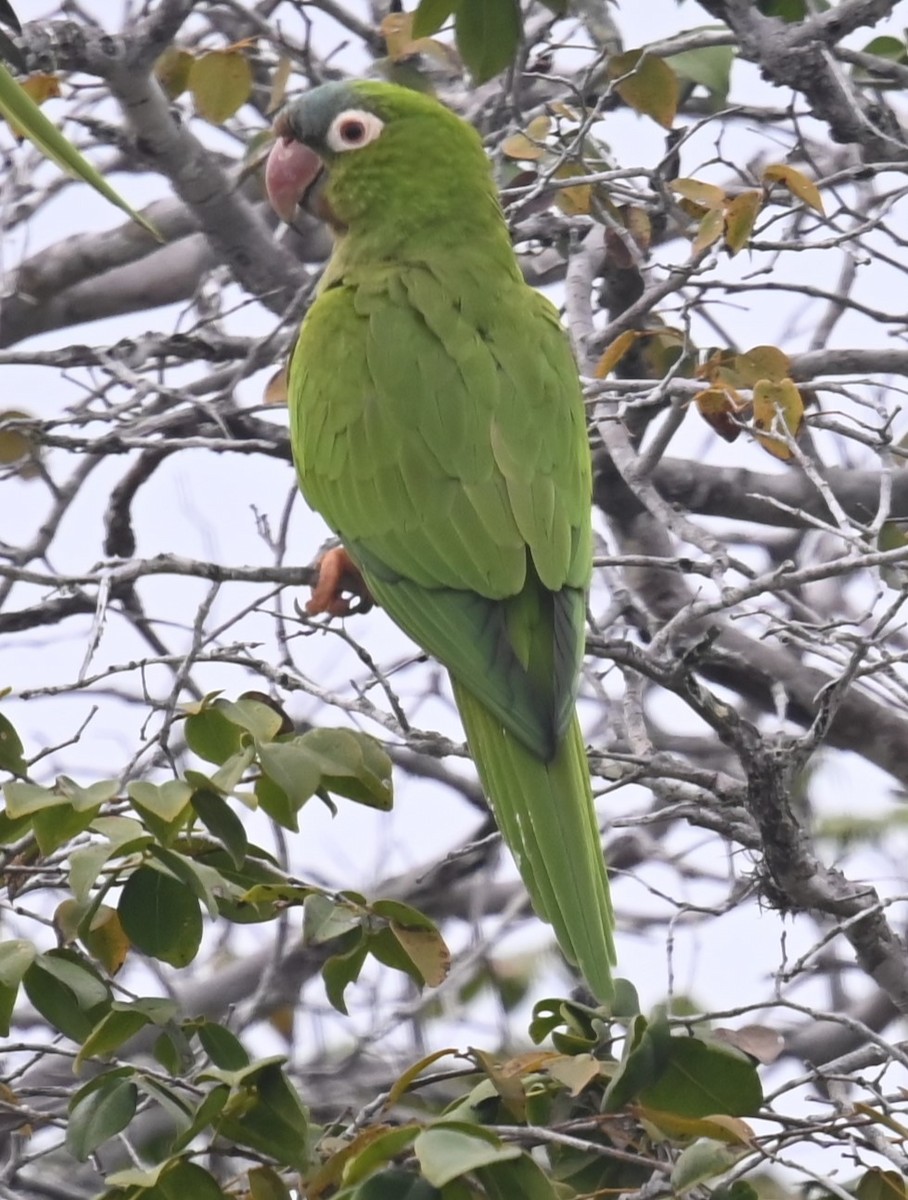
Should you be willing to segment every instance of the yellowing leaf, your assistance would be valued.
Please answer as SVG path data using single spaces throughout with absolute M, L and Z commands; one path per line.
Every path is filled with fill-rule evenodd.
M 653 1125 L 661 1132 L 673 1138 L 692 1138 L 705 1137 L 730 1144 L 751 1144 L 753 1137 L 753 1131 L 749 1125 L 741 1119 L 721 1114 L 695 1118 L 638 1105 L 633 1108 L 639 1117 Z
M 701 221 L 692 248 L 695 254 L 699 253 L 711 246 L 723 236 L 725 224 L 724 212 L 720 209 L 710 209 Z
M 721 375 L 729 377 L 729 381 L 740 387 L 754 386 L 761 378 L 778 382 L 790 376 L 791 362 L 788 356 L 774 345 L 760 345 L 736 356 L 732 361 L 731 368 L 722 368 Z
M 383 1106 L 386 1110 L 394 1107 L 400 1099 L 424 1070 L 442 1057 L 457 1056 L 459 1052 L 456 1048 L 445 1048 L 432 1053 L 413 1064 L 399 1076 L 389 1091 Z
M 413 36 L 413 13 L 396 12 L 388 14 L 381 22 L 378 30 L 385 41 L 389 58 L 394 62 L 398 62 L 412 54 Z
M 725 212 L 725 239 L 727 248 L 732 256 L 742 249 L 747 243 L 751 235 L 756 218 L 762 206 L 763 196 L 760 191 L 748 190 L 735 197 L 727 204 Z
M 265 112 L 270 114 L 282 106 L 286 97 L 287 86 L 292 72 L 293 62 L 288 55 L 282 54 L 279 58 L 272 80 Z
M 38 73 L 28 77 L 21 82 L 22 89 L 27 93 L 36 104 L 41 104 L 48 99 L 60 96 L 60 87 L 59 78 L 52 74 Z
M 564 1055 L 547 1064 L 546 1069 L 549 1074 L 567 1087 L 572 1096 L 577 1096 L 592 1082 L 602 1077 L 602 1063 L 590 1053 L 583 1053 L 575 1055 Z
M 724 190 L 716 185 L 689 178 L 677 178 L 668 185 L 672 190 L 701 208 L 712 209 L 722 207 L 726 200 L 726 194 Z
M 646 210 L 640 207 L 627 205 L 622 208 L 621 215 L 625 227 L 631 235 L 635 244 L 644 252 L 648 251 L 652 237 L 652 225 L 649 215 Z
M 519 132 L 504 139 L 501 145 L 501 151 L 506 157 L 517 160 L 527 160 L 534 161 L 542 158 L 546 150 L 545 146 L 533 141 L 524 133 Z
M 20 87 L 22 92 L 36 105 L 41 105 L 45 100 L 60 96 L 60 88 L 58 76 L 39 73 L 30 76 L 21 82 Z M 27 136 L 27 130 L 11 117 L 7 116 L 8 123 L 13 134 L 20 141 Z
M 245 55 L 238 50 L 212 50 L 194 61 L 189 74 L 189 85 L 198 114 L 214 124 L 221 124 L 234 115 L 250 96 L 253 80 L 251 67 Z
M 502 151 L 508 158 L 534 161 L 540 159 L 546 151 L 545 140 L 551 128 L 551 119 L 543 115 L 532 119 L 524 131 L 505 138 L 501 145 Z
M 130 942 L 123 929 L 118 913 L 107 905 L 101 905 L 93 917 L 89 927 L 82 937 L 83 944 L 92 956 L 103 965 L 108 974 L 115 975 L 122 967 L 127 957 L 130 946 Z
M 792 194 L 820 214 L 824 215 L 825 210 L 821 196 L 815 184 L 805 175 L 788 164 L 772 164 L 765 169 L 762 176 L 764 184 L 781 183 Z
M 439 986 L 447 976 L 451 963 L 451 954 L 437 929 L 432 929 L 411 925 L 407 925 L 393 920 L 389 923 L 391 931 L 426 983 L 433 988 Z
M 679 96 L 679 86 L 676 74 L 663 59 L 646 54 L 644 49 L 636 49 L 612 57 L 608 64 L 608 76 L 614 83 L 614 89 L 625 103 L 638 113 L 649 116 L 667 129 L 671 129 L 676 114 Z
M 38 446 L 24 429 L 7 426 L 6 423 L 32 419 L 31 414 L 16 410 L 0 411 L 0 466 L 11 466 L 16 464 L 18 473 L 22 478 L 30 479 L 38 475 L 37 460 Z
M 609 374 L 628 351 L 637 339 L 638 331 L 628 330 L 619 335 L 614 341 L 610 343 L 596 365 L 594 372 L 594 376 L 599 379 L 604 379 Z
M 592 199 L 592 184 L 583 184 L 577 186 L 561 188 L 556 194 L 556 204 L 567 216 L 589 215 Z M 554 178 L 561 179 L 567 179 L 581 175 L 586 174 L 583 168 L 576 164 L 565 163 L 554 172 Z
M 159 57 L 155 63 L 153 73 L 162 89 L 170 100 L 174 100 L 185 91 L 188 85 L 190 73 L 194 60 L 193 54 L 187 50 L 171 44 Z
M 757 382 L 753 390 L 753 424 L 757 433 L 757 441 L 767 452 L 784 461 L 790 460 L 794 456 L 791 447 L 782 440 L 783 436 L 797 437 L 803 420 L 804 408 L 799 391 L 791 378 L 776 382 L 763 378 Z

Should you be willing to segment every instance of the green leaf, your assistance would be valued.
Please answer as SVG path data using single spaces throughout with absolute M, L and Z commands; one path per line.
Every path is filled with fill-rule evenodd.
M 314 794 L 321 783 L 321 770 L 301 737 L 288 742 L 258 743 L 256 747 L 259 762 L 263 772 L 287 797 L 295 814 Z
M 154 1041 L 153 1052 L 155 1058 L 169 1074 L 178 1077 L 188 1073 L 195 1064 L 195 1056 L 188 1039 L 180 1028 L 169 1027 Z
M 218 1131 L 223 1136 L 268 1155 L 301 1171 L 308 1164 L 308 1114 L 297 1093 L 277 1063 L 269 1063 L 248 1074 L 243 1086 L 225 1105 L 218 1123 Z
M 24 775 L 27 771 L 27 764 L 23 755 L 24 750 L 23 745 L 13 725 L 6 716 L 0 713 L 0 769 L 4 770 L 17 775 Z
M 388 1129 L 364 1140 L 363 1148 L 356 1153 L 351 1155 L 344 1165 L 343 1178 L 345 1184 L 354 1185 L 369 1177 L 381 1166 L 399 1156 L 411 1145 L 418 1135 L 422 1127 L 416 1123 Z M 408 1178 L 414 1182 L 417 1177 L 409 1173 Z
M 908 1196 L 908 1186 L 904 1177 L 894 1170 L 882 1170 L 878 1168 L 871 1168 L 865 1172 L 859 1181 L 855 1190 L 855 1194 L 859 1200 L 906 1200 Z
M 187 966 L 195 957 L 201 943 L 203 924 L 198 899 L 186 885 L 170 875 L 149 866 L 141 866 L 129 877 L 119 898 L 118 911 L 125 932 L 136 947 L 153 958 L 166 962 L 175 967 Z
M 283 721 L 281 714 L 274 708 L 262 701 L 247 697 L 239 699 L 235 702 L 219 699 L 215 703 L 215 707 L 226 716 L 228 720 L 250 734 L 258 741 L 271 741 L 281 732 Z
M 143 1200 L 219 1200 L 225 1200 L 225 1194 L 213 1176 L 197 1164 L 183 1160 L 179 1162 L 164 1174 L 155 1188 Z
M 94 1057 L 100 1058 L 111 1054 L 151 1021 L 145 1013 L 134 1009 L 122 1008 L 117 1010 L 111 1009 L 95 1027 L 85 1040 L 75 1061 L 77 1070 L 87 1060 Z
M 0 62 L 0 114 L 13 123 L 49 158 L 65 171 L 85 181 L 109 201 L 125 212 L 158 241 L 163 241 L 154 226 L 129 205 L 79 152 L 31 99 Z
M 203 790 L 194 793 L 192 799 L 193 808 L 206 828 L 224 847 L 237 869 L 242 868 L 246 858 L 248 841 L 243 823 L 230 806 L 223 798 L 211 791 Z
M 47 856 L 88 828 L 97 816 L 99 807 L 81 811 L 66 805 L 58 805 L 35 812 L 32 822 L 32 827 L 42 855 Z
M 516 1146 L 503 1144 L 497 1137 L 478 1126 L 461 1123 L 438 1122 L 425 1130 L 415 1140 L 414 1150 L 425 1178 L 436 1187 L 442 1187 L 451 1180 L 477 1169 L 521 1157 L 521 1150 Z
M 15 939 L 0 943 L 0 1036 L 8 1037 L 15 1003 L 22 978 L 37 956 L 37 948 L 30 942 L 23 939 Z
M 671 1174 L 671 1185 L 676 1194 L 682 1194 L 729 1170 L 746 1150 L 740 1148 L 734 1149 L 721 1142 L 706 1138 L 701 1138 L 683 1150 L 676 1161 Z
M 127 792 L 135 807 L 146 816 L 153 815 L 169 826 L 183 816 L 192 796 L 192 788 L 183 780 L 173 779 L 160 785 L 144 781 L 136 781 L 127 785 Z
M 115 1077 L 108 1084 L 98 1087 L 70 1109 L 71 1114 L 66 1128 L 65 1143 L 70 1154 L 80 1162 L 85 1162 L 101 1144 L 125 1128 L 135 1115 L 137 1100 L 137 1089 L 134 1082 Z
M 476 1171 L 489 1200 L 512 1200 L 515 1196 L 523 1200 L 558 1200 L 558 1195 L 551 1181 L 529 1156 L 524 1154 L 510 1162 L 498 1163 L 483 1167 Z
M 683 52 L 670 56 L 667 61 L 677 76 L 705 88 L 716 101 L 717 106 L 724 106 L 730 87 L 730 75 L 735 56 L 734 48 L 730 46 L 711 46 Z
M 674 1040 L 664 1018 L 659 1018 L 650 1023 L 640 1015 L 634 1021 L 629 1033 L 622 1062 L 606 1090 L 602 1104 L 604 1112 L 616 1112 L 631 1100 L 642 1094 L 643 1090 L 662 1077 L 670 1060 Z M 659 1104 L 647 1098 L 646 1102 L 650 1107 L 671 1109 L 671 1105 Z M 724 1111 L 714 1107 L 709 1112 Z
M 0 845 L 8 845 L 18 840 L 31 830 L 32 822 L 28 815 L 14 819 L 4 810 L 0 810 Z
M 442 1200 L 442 1194 L 426 1180 L 401 1168 L 390 1168 L 371 1177 L 352 1192 L 342 1193 L 351 1200 Z M 517 1193 L 510 1200 L 518 1200 Z
M 238 1070 L 250 1065 L 249 1056 L 239 1039 L 229 1030 L 214 1022 L 206 1020 L 199 1024 L 196 1033 L 202 1046 L 212 1063 L 217 1067 L 227 1070 Z
M 333 899 L 319 892 L 314 892 L 304 897 L 303 928 L 304 943 L 311 945 L 322 944 L 340 937 L 361 926 L 365 915 L 362 909 Z
M 76 1042 L 82 1042 L 90 1033 L 101 1014 L 101 1006 L 110 1003 L 109 989 L 84 959 L 74 951 L 61 949 L 48 951 L 35 959 L 23 976 L 22 983 L 29 1000 L 51 1025 Z
M 322 774 L 321 785 L 334 793 L 383 811 L 390 811 L 393 803 L 391 760 L 379 743 L 368 735 L 354 731 L 339 729 L 313 729 L 298 739 L 312 757 Z
M 348 1015 L 344 997 L 345 989 L 358 978 L 370 949 L 368 939 L 361 929 L 351 936 L 352 948 L 328 959 L 321 971 L 328 999 L 334 1008 L 344 1015 Z
M 481 3 L 467 1 L 458 5 L 455 14 L 455 35 L 458 50 L 477 84 L 481 84 L 510 66 L 517 52 L 521 35 L 520 9 L 517 0 L 485 0 Z
M 212 919 L 219 915 L 218 897 L 223 894 L 236 896 L 240 895 L 240 890 L 226 879 L 221 873 L 211 866 L 165 847 L 152 845 L 149 850 L 150 856 L 162 863 L 178 880 L 185 884 L 200 901 L 205 904 Z
M 2 785 L 6 804 L 6 811 L 9 817 L 16 820 L 47 808 L 61 805 L 60 795 L 48 788 L 24 782 L 10 781 Z
M 252 1200 L 291 1200 L 291 1192 L 280 1176 L 273 1168 L 265 1166 L 249 1169 L 248 1175 L 249 1191 Z
M 459 6 L 461 0 L 421 0 L 413 16 L 412 35 L 414 39 L 432 36 L 442 27 Z
M 240 749 L 241 741 L 241 727 L 235 721 L 231 721 L 219 707 L 211 706 L 189 715 L 185 720 L 184 729 L 187 744 L 192 751 L 200 757 L 209 762 L 220 765 Z
M 645 1106 L 689 1117 L 704 1117 L 710 1115 L 746 1116 L 757 1113 L 762 1102 L 762 1088 L 757 1070 L 749 1058 L 733 1048 L 703 1041 L 697 1038 L 682 1036 L 668 1039 L 667 1060 L 657 1080 L 639 1091 L 639 1099 Z
M 764 16 L 777 17 L 788 23 L 795 23 L 804 20 L 810 11 L 805 0 L 757 0 L 757 8 Z M 828 10 L 830 6 L 827 0 L 814 0 L 815 10 L 819 12 Z

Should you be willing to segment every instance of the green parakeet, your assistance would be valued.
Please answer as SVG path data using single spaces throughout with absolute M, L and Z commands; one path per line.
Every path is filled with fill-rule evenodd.
M 302 492 L 341 539 L 375 599 L 407 634 L 447 668 L 481 782 L 538 914 L 552 924 L 561 947 L 602 1001 L 612 997 L 613 920 L 587 761 L 574 705 L 585 630 L 585 596 L 591 573 L 591 471 L 581 390 L 572 353 L 554 307 L 522 280 L 480 138 L 473 129 L 429 96 L 384 83 L 327 83 L 289 104 L 278 118 L 266 178 L 272 205 L 289 222 L 300 204 L 332 224 L 337 241 L 316 298 L 303 322 L 288 375 L 291 437 Z

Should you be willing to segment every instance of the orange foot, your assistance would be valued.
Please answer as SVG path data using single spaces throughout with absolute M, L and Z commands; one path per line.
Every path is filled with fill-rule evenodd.
M 312 595 L 306 606 L 306 612 L 311 616 L 327 613 L 333 616 L 343 616 L 368 612 L 375 603 L 358 568 L 342 546 L 323 550 L 315 560 L 318 576 Z M 354 599 L 349 599 L 343 593 L 349 593 Z

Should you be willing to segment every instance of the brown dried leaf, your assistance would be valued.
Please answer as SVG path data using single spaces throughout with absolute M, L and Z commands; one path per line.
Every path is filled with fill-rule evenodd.
M 263 394 L 263 403 L 270 405 L 286 405 L 288 401 L 289 377 L 289 362 L 286 362 L 271 376 L 265 386 Z
M 609 344 L 594 368 L 594 376 L 599 379 L 604 379 L 611 372 L 632 346 L 639 335 L 637 331 L 629 330 L 622 333 Z
M 732 1046 L 751 1056 L 761 1063 L 767 1065 L 775 1061 L 783 1051 L 785 1044 L 783 1036 L 776 1030 L 770 1027 L 756 1024 L 749 1024 L 736 1029 L 717 1027 L 711 1032 L 711 1036 Z
M 707 388 L 695 396 L 694 401 L 701 416 L 720 437 L 729 442 L 734 442 L 742 431 L 740 418 L 747 406 L 741 400 L 733 388 Z

